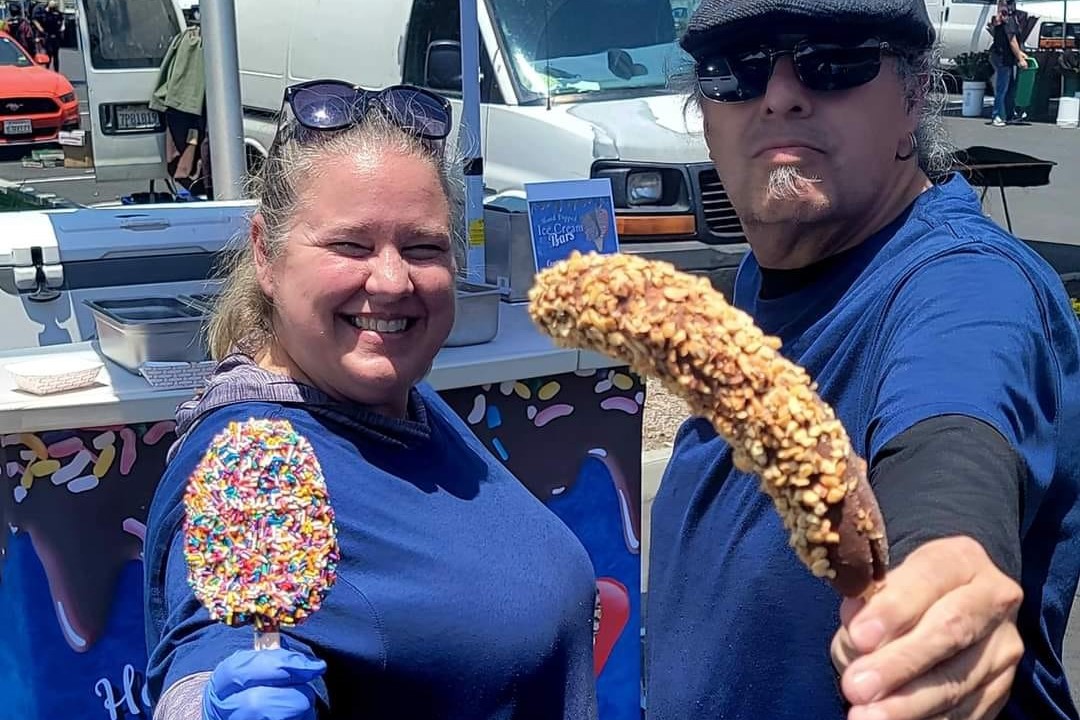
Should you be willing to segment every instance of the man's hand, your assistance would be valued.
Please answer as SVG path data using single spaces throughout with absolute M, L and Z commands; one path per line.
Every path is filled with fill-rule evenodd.
M 1019 58 L 1019 68 L 1026 70 L 1028 67 L 1028 60 L 1027 56 Z
M 1008 700 L 1016 667 L 1024 650 L 1015 622 L 1022 596 L 1021 586 L 998 570 L 980 545 L 968 537 L 954 537 L 928 542 L 887 575 L 884 587 L 867 602 L 848 599 L 841 607 L 841 628 L 834 637 L 831 649 L 833 662 L 841 676 L 841 690 L 852 706 L 848 720 L 927 720 L 945 718 L 985 720 L 995 717 Z

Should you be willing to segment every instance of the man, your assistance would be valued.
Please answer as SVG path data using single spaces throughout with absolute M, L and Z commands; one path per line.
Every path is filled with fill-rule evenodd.
M 1026 69 L 1028 65 L 1028 56 L 1020 49 L 1019 38 L 1020 30 L 1016 14 L 1015 0 L 998 0 L 997 11 L 991 21 L 991 30 L 993 37 L 990 53 L 990 61 L 995 70 L 994 83 L 994 105 L 992 123 L 995 127 L 1004 127 L 1013 114 L 1008 101 L 1010 92 L 1013 88 L 1015 68 Z
M 42 13 L 39 22 L 34 23 L 42 27 L 44 50 L 49 58 L 49 66 L 56 72 L 60 72 L 60 55 L 61 39 L 63 35 L 65 22 L 63 13 L 60 11 L 57 0 L 49 0 Z
M 35 55 L 36 47 L 33 28 L 29 20 L 23 17 L 22 8 L 17 4 L 13 3 L 9 5 L 10 20 L 8 22 L 7 31 L 23 48 L 32 58 Z
M 1076 718 L 1061 660 L 1063 637 L 1080 567 L 1080 329 L 1057 274 L 1031 250 L 987 219 L 965 179 L 947 173 L 951 160 L 942 145 L 931 89 L 935 80 L 934 33 L 922 0 L 702 0 L 681 43 L 694 60 L 695 87 L 711 158 L 745 229 L 751 250 L 740 269 L 732 298 L 768 333 L 782 338 L 784 355 L 807 368 L 847 429 L 857 453 L 867 460 L 891 544 L 891 569 L 881 590 L 867 602 L 842 599 L 798 562 L 780 520 L 755 479 L 733 469 L 729 448 L 702 419 L 683 425 L 653 507 L 647 627 L 647 715 L 658 720 L 862 720 Z

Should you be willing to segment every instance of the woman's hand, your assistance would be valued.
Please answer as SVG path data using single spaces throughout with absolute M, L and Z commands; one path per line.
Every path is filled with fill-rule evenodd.
M 236 652 L 224 660 L 217 666 L 205 688 L 203 700 L 203 720 L 315 720 L 315 691 L 310 683 L 325 672 L 326 666 L 322 660 L 313 660 L 300 653 L 283 649 L 275 650 L 249 650 Z
M 852 705 L 848 720 L 927 720 L 945 717 L 984 720 L 995 717 L 1008 700 L 1016 667 L 1024 650 L 1015 622 L 1022 595 L 1021 587 L 997 569 L 982 547 L 969 537 L 953 537 L 930 542 L 918 549 L 886 577 L 885 587 L 867 602 L 846 599 L 841 609 L 842 626 L 832 641 L 832 659 L 841 677 L 842 692 Z

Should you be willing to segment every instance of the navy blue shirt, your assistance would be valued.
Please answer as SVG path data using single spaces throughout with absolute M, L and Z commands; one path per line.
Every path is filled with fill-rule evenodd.
M 161 693 L 184 676 L 212 669 L 233 651 L 252 648 L 253 630 L 212 623 L 189 589 L 181 543 L 182 495 L 189 476 L 216 433 L 233 421 L 254 417 L 286 419 L 311 442 L 322 467 L 335 513 L 341 551 L 338 579 L 321 610 L 285 636 L 291 647 L 325 659 L 329 669 L 316 691 L 329 708 L 320 718 L 584 719 L 596 717 L 592 648 L 595 578 L 588 554 L 568 528 L 490 455 L 434 391 L 424 386 L 413 394 L 410 421 L 370 418 L 366 424 L 339 424 L 302 406 L 246 402 L 214 409 L 195 426 L 169 464 L 152 505 L 146 549 L 149 662 L 148 685 L 155 704 Z
M 784 355 L 807 368 L 825 400 L 834 406 L 860 456 L 871 459 L 891 440 L 920 421 L 944 415 L 964 415 L 991 425 L 1018 451 L 1029 471 L 1021 500 L 1020 527 L 1024 599 L 1018 621 L 1026 649 L 1004 718 L 1076 718 L 1062 664 L 1062 643 L 1080 569 L 1080 331 L 1058 275 L 1030 249 L 985 218 L 970 185 L 956 176 L 924 193 L 893 223 L 834 262 L 830 272 L 801 290 L 765 300 L 760 297 L 761 272 L 751 255 L 740 268 L 733 299 L 768 332 L 782 338 Z M 732 720 L 838 720 L 845 716 L 828 646 L 839 625 L 839 595 L 803 567 L 789 546 L 779 517 L 754 479 L 733 469 L 729 449 L 704 420 L 690 420 L 681 429 L 653 507 L 647 627 L 648 717 L 664 720 L 704 717 Z

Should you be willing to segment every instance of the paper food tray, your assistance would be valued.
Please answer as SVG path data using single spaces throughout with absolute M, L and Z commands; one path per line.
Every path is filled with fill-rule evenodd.
M 73 390 L 94 384 L 103 366 L 103 362 L 62 356 L 44 358 L 9 365 L 4 368 L 11 376 L 18 389 L 38 395 L 43 395 Z
M 142 364 L 139 368 L 140 373 L 150 385 L 156 388 L 195 388 L 203 385 L 207 377 L 216 365 L 213 361 L 191 362 L 149 362 Z

